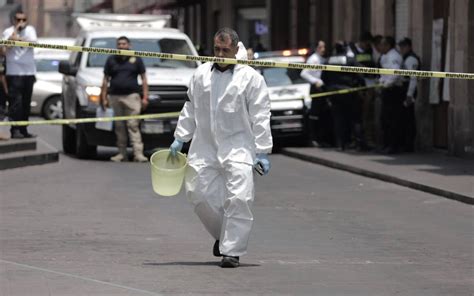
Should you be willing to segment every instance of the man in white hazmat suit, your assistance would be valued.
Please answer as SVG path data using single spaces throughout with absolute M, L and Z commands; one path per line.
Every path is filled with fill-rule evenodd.
M 232 65 L 208 62 L 201 65 L 194 74 L 189 85 L 188 100 L 182 109 L 174 135 L 175 139 L 170 148 L 172 155 L 182 149 L 183 143 L 192 140 L 188 155 L 189 166 L 185 178 L 185 186 L 187 194 L 195 207 L 195 211 L 207 230 L 216 240 L 213 251 L 215 256 L 222 256 L 221 267 L 239 267 L 239 256 L 245 255 L 253 220 L 251 207 L 254 197 L 253 166 L 259 166 L 266 175 L 270 169 L 270 162 L 267 155 L 272 149 L 272 139 L 270 125 L 270 100 L 264 78 L 248 65 Z M 243 57 L 239 54 L 236 58 L 244 58 L 246 54 L 245 48 L 239 41 L 237 33 L 230 28 L 222 28 L 214 35 L 214 55 L 220 58 L 235 58 L 240 46 Z

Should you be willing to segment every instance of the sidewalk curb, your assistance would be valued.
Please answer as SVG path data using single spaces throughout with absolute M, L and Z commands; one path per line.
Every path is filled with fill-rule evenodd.
M 337 169 L 368 177 L 392 183 L 436 195 L 471 205 L 474 205 L 474 197 L 469 196 L 427 185 L 418 183 L 381 173 L 357 167 L 326 159 L 321 157 L 313 156 L 288 150 L 284 148 L 281 149 L 281 153 L 286 156 L 318 164 Z

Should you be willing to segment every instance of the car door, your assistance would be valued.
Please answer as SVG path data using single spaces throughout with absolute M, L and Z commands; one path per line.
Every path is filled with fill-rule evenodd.
M 76 95 L 77 81 L 76 76 L 68 75 L 64 75 L 63 79 L 62 90 L 64 114 L 64 118 L 76 118 L 75 110 L 76 102 Z M 82 52 L 73 52 L 70 57 L 69 62 L 73 68 L 79 69 L 82 56 Z M 85 39 L 81 38 L 77 40 L 76 45 L 84 46 Z

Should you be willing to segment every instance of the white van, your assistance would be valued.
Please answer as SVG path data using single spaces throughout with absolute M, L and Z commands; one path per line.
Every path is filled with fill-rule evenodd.
M 191 55 L 198 55 L 189 37 L 176 29 L 166 28 L 170 16 L 138 15 L 76 14 L 76 19 L 82 29 L 75 41 L 75 45 L 90 47 L 109 48 L 116 48 L 116 39 L 121 36 L 125 36 L 130 39 L 133 50 Z M 108 55 L 81 52 L 72 52 L 69 61 L 60 63 L 59 72 L 63 73 L 62 95 L 65 118 L 78 118 L 95 117 L 97 108 L 100 102 L 100 89 L 103 77 L 103 69 Z M 187 88 L 191 77 L 200 62 L 190 61 L 180 61 L 151 58 L 143 58 L 146 70 L 149 87 L 149 105 L 144 113 L 149 114 L 180 111 L 185 103 Z M 63 125 L 62 139 L 64 152 L 74 154 L 80 158 L 94 157 L 98 145 L 105 146 L 116 146 L 114 131 L 97 130 L 93 124 Z M 141 121 L 141 130 L 145 149 L 153 148 L 159 145 L 168 145 L 172 140 L 172 134 L 176 126 L 177 117 L 172 119 L 152 120 Z

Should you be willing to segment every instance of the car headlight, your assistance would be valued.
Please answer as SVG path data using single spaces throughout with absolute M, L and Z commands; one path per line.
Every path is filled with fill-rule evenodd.
M 89 102 L 98 105 L 100 104 L 100 100 L 101 88 L 96 86 L 87 86 L 85 89 L 85 91 L 88 97 Z

